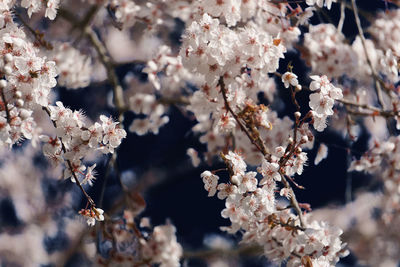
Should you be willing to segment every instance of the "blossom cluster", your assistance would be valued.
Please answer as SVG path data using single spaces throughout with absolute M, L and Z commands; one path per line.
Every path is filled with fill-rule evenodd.
M 122 139 L 126 137 L 126 131 L 118 127 L 118 123 L 103 115 L 100 116 L 101 124 L 97 122 L 87 128 L 82 112 L 74 111 L 63 106 L 62 102 L 57 102 L 55 106 L 48 106 L 50 118 L 54 123 L 56 127 L 56 138 L 45 135 L 41 135 L 41 141 L 46 142 L 43 148 L 43 153 L 56 165 L 65 162 L 66 167 L 64 173 L 64 179 L 70 179 L 74 182 L 78 179 L 80 183 L 84 184 L 88 183 L 92 185 L 94 177 L 94 170 L 95 164 L 88 168 L 80 162 L 90 151 L 100 151 L 105 154 L 108 153 L 113 153 L 115 149 L 121 144 Z M 82 181 L 79 177 L 83 176 Z M 82 173 L 86 170 L 86 174 Z
M 129 128 L 129 131 L 136 133 L 138 135 L 143 135 L 149 132 L 151 133 L 158 134 L 160 126 L 161 127 L 169 121 L 169 117 L 165 116 L 165 109 L 163 105 L 157 102 L 156 97 L 152 94 L 148 94 L 138 93 L 129 98 L 130 108 L 134 113 L 146 115 L 146 118 L 140 118 L 134 119 L 132 123 Z
M 187 27 L 181 50 L 181 55 L 184 67 L 193 72 L 197 72 L 204 75 L 205 81 L 208 87 L 213 88 L 218 81 L 219 77 L 225 74 L 232 80 L 241 75 L 242 68 L 246 66 L 252 70 L 253 82 L 257 86 L 263 77 L 263 73 L 267 73 L 274 72 L 278 67 L 279 59 L 283 58 L 283 54 L 286 50 L 279 38 L 274 38 L 270 35 L 255 25 L 249 25 L 246 29 L 238 27 L 235 31 L 221 24 L 218 19 L 213 19 L 209 14 L 205 13 L 198 22 L 194 21 Z M 209 93 L 210 97 L 216 97 L 211 90 Z M 251 81 L 243 81 L 249 83 Z M 241 78 L 246 80 L 246 77 Z
M 142 257 L 146 259 L 151 259 L 152 263 L 160 264 L 160 266 L 169 267 L 180 266 L 179 261 L 182 254 L 182 247 L 177 241 L 175 234 L 176 230 L 174 226 L 170 224 L 159 226 L 154 227 L 153 231 L 151 235 L 147 240 L 142 239 L 140 240 L 142 247 Z
M 398 82 L 397 62 L 399 57 L 395 47 L 388 47 L 386 40 L 393 40 L 394 36 L 395 27 L 390 26 L 392 22 L 392 19 L 386 19 L 391 21 L 390 23 L 385 23 L 385 29 L 378 25 L 383 25 L 382 20 L 387 21 L 382 18 L 373 24 L 370 29 L 371 33 L 378 39 L 378 46 L 370 39 L 365 39 L 365 45 L 358 35 L 350 46 L 345 41 L 345 37 L 342 33 L 337 31 L 336 27 L 332 24 L 321 24 L 310 27 L 309 32 L 305 34 L 304 45 L 308 52 L 305 56 L 314 73 L 327 75 L 331 77 L 340 77 L 344 75 L 348 77 L 366 82 L 370 82 L 372 73 L 371 66 L 383 74 L 392 82 Z M 391 12 L 393 18 L 396 19 L 396 12 Z M 364 50 L 368 49 L 368 59 L 366 56 Z
M 166 77 L 163 77 L 163 84 L 168 85 L 167 88 L 163 88 L 163 94 L 166 95 L 165 91 L 175 91 L 180 88 L 185 86 L 185 82 L 193 79 L 193 75 L 189 73 L 187 69 L 183 68 L 181 56 L 173 56 L 171 52 L 171 48 L 165 45 L 160 47 L 158 51 L 156 56 L 151 60 L 147 62 L 147 66 L 143 70 L 143 72 L 147 73 L 149 81 L 152 83 L 157 90 L 161 90 L 161 84 L 160 79 L 158 76 L 159 73 L 164 72 Z
M 338 32 L 336 27 L 331 24 L 319 24 L 317 25 L 310 25 L 309 30 L 304 37 L 304 48 L 305 46 L 310 53 L 306 53 L 306 60 L 316 74 L 323 74 L 332 77 L 339 77 L 345 74 L 351 76 L 356 69 L 357 71 L 357 56 L 350 45 L 344 43 L 345 37 L 341 32 Z
M 189 108 L 195 115 L 198 123 L 193 130 L 200 132 L 208 132 L 209 127 L 213 127 L 213 132 L 206 134 L 203 138 L 205 143 L 207 140 L 209 147 L 213 143 L 220 143 L 218 135 L 236 132 L 237 123 L 226 107 L 227 102 L 233 112 L 250 111 L 255 124 L 266 129 L 272 128 L 268 116 L 268 108 L 256 105 L 258 92 L 265 92 L 268 96 L 274 89 L 274 83 L 267 74 L 276 71 L 279 61 L 286 49 L 279 38 L 274 38 L 254 24 L 245 29 L 238 27 L 233 31 L 205 13 L 198 22 L 194 21 L 188 26 L 181 50 L 183 66 L 191 72 L 203 75 L 203 81 L 197 80 L 198 84 L 201 89 L 193 94 Z M 225 90 L 226 98 L 221 94 L 221 90 Z M 208 119 L 212 117 L 212 122 Z M 214 121 L 213 125 L 209 124 Z
M 278 263 L 287 261 L 288 266 L 299 266 L 308 260 L 317 265 L 334 266 L 338 261 L 340 256 L 346 255 L 345 245 L 340 240 L 341 230 L 324 222 L 308 221 L 303 226 L 299 218 L 286 209 L 280 209 L 277 205 L 275 193 L 278 189 L 277 182 L 282 180 L 279 163 L 264 160 L 262 166 L 258 167 L 258 172 L 262 174 L 262 179 L 258 181 L 256 172 L 246 172 L 247 165 L 241 156 L 236 153 L 231 152 L 223 156 L 230 173 L 230 183 L 218 183 L 219 177 L 209 171 L 203 172 L 201 176 L 205 185 L 205 189 L 209 192 L 208 196 L 213 196 L 218 191 L 218 199 L 225 199 L 225 209 L 221 212 L 221 216 L 230 220 L 233 225 L 220 228 L 233 234 L 239 231 L 243 232 L 242 243 L 257 243 L 263 247 L 265 255 L 272 261 Z M 284 187 L 279 190 L 281 195 L 289 199 L 293 197 L 289 188 Z
M 33 112 L 49 105 L 49 97 L 50 91 L 56 84 L 56 80 L 57 70 L 54 61 L 50 61 L 40 55 L 39 49 L 35 47 L 33 43 L 28 40 L 23 30 L 19 28 L 16 24 L 9 22 L 0 31 L 0 48 L 1 52 L 4 56 L 0 62 L 0 67 L 2 78 L 0 83 L 1 95 L 1 114 L 0 118 L 1 122 L 1 144 L 11 146 L 24 138 L 29 139 L 37 139 L 38 131 L 35 121 L 32 116 Z
M 379 14 L 379 16 L 370 27 L 368 30 L 371 34 L 377 41 L 378 48 L 382 51 L 379 64 L 381 70 L 386 76 L 389 80 L 395 83 L 399 81 L 398 74 L 398 63 L 400 59 L 400 48 L 394 44 L 399 43 L 399 30 L 397 26 L 400 20 L 400 14 L 399 10 L 392 10 L 387 12 Z
M 382 201 L 381 207 L 383 215 L 382 217 L 385 224 L 390 225 L 399 219 L 400 195 L 400 182 L 398 178 L 398 174 L 400 170 L 400 138 L 394 136 L 385 141 L 376 140 L 370 150 L 369 150 L 357 160 L 353 160 L 349 168 L 349 171 L 365 172 L 371 174 L 379 174 L 379 177 L 383 183 L 385 191 L 385 197 Z
M 338 100 L 343 98 L 342 90 L 336 87 L 330 82 L 326 76 L 318 77 L 320 76 L 310 76 L 313 80 L 310 85 L 310 91 L 320 91 L 310 95 L 310 100 L 309 104 L 312 110 L 313 116 L 314 128 L 318 131 L 323 131 L 326 127 L 326 123 L 327 117 L 334 114 L 333 108 L 334 100 Z

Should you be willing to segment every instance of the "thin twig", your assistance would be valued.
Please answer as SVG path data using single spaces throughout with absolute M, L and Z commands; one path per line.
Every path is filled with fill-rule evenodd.
M 247 135 L 250 140 L 264 156 L 265 156 L 269 155 L 268 151 L 263 142 L 262 141 L 260 145 L 259 143 L 261 142 L 257 142 L 247 128 L 240 120 L 237 115 L 231 108 L 227 99 L 226 92 L 225 84 L 222 76 L 221 76 L 218 83 L 219 86 L 224 100 L 225 106 L 228 112 L 232 115 L 235 120 L 239 125 L 242 131 Z
M 341 2 L 340 11 L 340 20 L 339 20 L 337 29 L 338 33 L 341 33 L 342 31 L 345 19 L 345 12 L 346 4 L 345 0 L 344 0 Z
M 113 91 L 113 101 L 118 114 L 119 127 L 123 127 L 124 114 L 128 109 L 124 101 L 123 90 L 115 70 L 115 65 L 108 52 L 105 45 L 91 27 L 91 22 L 94 18 L 102 6 L 100 5 L 93 5 L 81 21 L 73 23 L 77 20 L 75 15 L 64 9 L 61 9 L 60 15 L 72 24 L 74 29 L 80 29 L 82 33 L 81 36 L 86 36 L 96 51 L 101 62 L 105 68 L 108 77 L 108 81 L 111 83 Z M 107 163 L 106 166 L 106 174 L 101 191 L 100 200 L 100 205 L 102 205 L 106 186 L 110 172 L 110 167 L 112 166 L 116 168 L 117 151 L 114 151 L 114 153 Z M 118 177 L 124 192 L 126 191 L 120 180 L 120 173 L 118 173 Z
M 367 104 L 363 104 L 350 101 L 351 100 L 342 99 L 338 99 L 337 101 L 343 104 L 347 105 L 354 106 L 366 109 L 373 111 L 376 111 L 381 112 L 382 110 L 378 108 Z
M 372 23 L 375 19 L 375 18 L 374 14 L 365 10 L 358 8 L 358 12 L 363 18 Z M 352 10 L 352 5 L 348 3 L 347 4 L 347 0 L 343 0 L 340 2 L 344 2 L 347 9 Z
M 357 110 L 351 109 L 347 107 L 346 108 L 347 112 L 351 114 L 351 115 L 368 116 L 379 116 L 387 118 L 391 118 L 399 115 L 399 111 L 393 110 L 383 110 L 373 106 L 371 106 L 367 104 L 361 104 L 349 101 L 349 100 L 342 99 L 337 101 L 347 106 L 352 106 L 365 109 L 370 111 L 372 112 L 368 112 Z
M 125 103 L 123 93 L 123 89 L 120 83 L 114 67 L 113 61 L 108 54 L 108 52 L 105 46 L 90 26 L 87 26 L 84 30 L 85 35 L 87 36 L 89 40 L 96 50 L 98 54 L 99 58 L 106 70 L 109 82 L 111 83 L 113 91 L 113 101 L 118 114 L 119 127 L 123 127 L 124 114 L 128 109 Z M 116 165 L 117 155 L 118 151 L 114 151 L 114 153 L 108 164 L 106 168 L 109 169 L 111 165 L 116 169 Z M 117 175 L 119 182 L 120 180 L 122 190 L 126 193 L 126 189 L 122 183 L 120 174 L 117 169 Z M 102 199 L 104 196 L 105 187 L 108 179 L 107 175 L 104 182 L 102 190 Z
M 275 224 L 279 225 L 283 227 L 288 228 L 292 230 L 294 230 L 305 231 L 306 229 L 306 228 L 299 226 L 288 223 L 286 223 L 276 219 L 271 219 L 271 222 Z
M 52 50 L 53 48 L 52 44 L 44 40 L 44 34 L 38 31 L 39 30 L 34 30 L 22 17 L 18 12 L 15 12 L 15 14 L 23 25 L 24 25 L 24 27 L 28 29 L 35 38 L 40 45 L 44 47 L 48 50 Z
M 365 56 L 368 64 L 371 70 L 375 83 L 375 89 L 380 106 L 384 109 L 386 109 L 382 94 L 382 90 L 381 85 L 378 79 L 377 80 L 378 76 L 377 72 L 372 64 L 372 62 L 370 58 L 367 50 L 366 41 L 361 24 L 360 18 L 358 14 L 358 11 L 357 6 L 355 0 L 351 0 L 353 12 L 355 17 L 356 24 L 358 29 L 359 36 L 361 39 L 362 44 Z

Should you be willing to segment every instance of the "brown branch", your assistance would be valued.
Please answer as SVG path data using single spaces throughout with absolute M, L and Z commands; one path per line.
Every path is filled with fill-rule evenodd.
M 300 221 L 300 225 L 303 229 L 305 227 L 305 223 L 301 209 L 297 200 L 295 196 L 295 194 L 292 187 L 291 187 L 289 182 L 286 179 L 284 174 L 283 173 L 282 169 L 280 169 L 279 172 L 281 176 L 281 180 L 285 187 L 289 190 L 290 200 L 292 207 L 295 209 Z
M 231 108 L 228 102 L 226 94 L 226 90 L 224 82 L 223 77 L 221 76 L 218 83 L 224 100 L 225 108 L 229 111 L 241 128 L 245 133 L 251 141 L 263 155 L 264 157 L 268 157 L 269 155 L 264 143 L 258 135 L 258 139 L 261 143 L 261 147 L 260 145 L 248 130 L 246 126 L 242 123 L 237 115 Z M 282 169 L 281 167 L 279 171 L 281 175 L 281 180 L 285 187 L 289 189 L 291 196 L 290 200 L 293 207 L 296 211 L 299 217 L 301 227 L 305 227 L 305 223 L 302 214 L 301 209 L 296 198 L 293 190 L 291 186 L 284 176 Z M 294 131 L 297 132 L 297 129 Z M 296 126 L 297 128 L 297 123 Z
M 353 102 L 349 100 L 343 99 L 338 99 L 337 101 L 345 105 L 353 106 L 362 108 L 367 109 L 372 111 L 376 111 L 381 112 L 382 110 L 373 106 L 367 105 L 369 104 L 364 104 Z
M 11 123 L 11 119 L 10 112 L 8 108 L 8 106 L 5 96 L 4 92 L 4 88 L 2 88 L 0 89 L 1 91 L 1 95 L 4 106 L 4 110 L 5 108 L 7 122 L 10 124 Z
M 297 110 L 298 111 L 300 112 L 300 105 L 299 105 L 297 100 L 296 97 L 296 92 L 295 90 L 297 89 L 293 89 L 293 87 L 294 86 L 290 85 L 291 93 L 291 99 Z
M 17 16 L 20 21 L 31 33 L 40 45 L 44 47 L 48 50 L 52 50 L 53 48 L 52 44 L 44 40 L 44 33 L 41 32 L 37 30 L 34 30 L 22 17 L 18 12 L 13 13 Z
M 65 19 L 72 24 L 73 28 L 81 30 L 81 34 L 78 38 L 78 41 L 81 36 L 86 36 L 96 51 L 100 60 L 106 71 L 109 83 L 111 83 L 113 91 L 113 102 L 118 113 L 119 127 L 123 127 L 124 114 L 128 109 L 124 101 L 123 90 L 115 70 L 115 65 L 108 52 L 105 45 L 95 33 L 90 24 L 102 6 L 103 5 L 93 5 L 86 14 L 83 19 L 78 22 L 75 15 L 65 9 L 60 9 L 60 15 Z M 107 163 L 106 168 L 106 172 L 101 191 L 99 203 L 102 206 L 105 190 L 109 175 L 111 166 L 116 168 L 117 152 L 116 150 Z M 123 191 L 127 193 L 126 189 L 122 183 L 120 174 L 118 172 L 118 178 Z
M 87 26 L 84 30 L 84 34 L 86 35 L 93 46 L 96 50 L 98 54 L 99 58 L 106 70 L 109 82 L 111 83 L 113 91 L 113 101 L 118 114 L 119 127 L 123 127 L 124 114 L 128 109 L 125 103 L 123 93 L 123 89 L 120 83 L 114 67 L 113 61 L 108 54 L 108 52 L 105 46 L 90 26 Z M 107 171 L 112 165 L 116 170 L 117 151 L 115 151 L 108 163 L 106 167 Z M 117 177 L 120 183 L 122 189 L 124 193 L 128 193 L 122 182 L 120 173 L 118 171 Z M 103 184 L 101 199 L 101 203 L 104 196 L 105 187 L 108 179 L 108 175 L 107 174 Z M 124 194 L 124 198 L 127 196 Z
M 269 215 L 268 218 L 269 223 L 274 223 L 272 224 L 283 226 L 281 227 L 287 228 L 291 230 L 295 230 L 304 231 L 306 230 L 306 228 L 292 224 L 291 224 L 287 222 L 286 223 L 277 219 L 274 215 Z M 292 222 L 294 222 L 293 220 Z
M 304 191 L 305 187 L 298 184 L 294 181 L 294 179 L 287 175 L 284 176 L 288 179 L 290 180 L 288 181 L 291 181 L 297 188 L 302 189 L 303 189 Z
M 116 108 L 119 114 L 118 120 L 121 122 L 123 121 L 123 113 L 128 110 L 124 100 L 122 85 L 121 86 L 116 73 L 114 67 L 113 63 L 111 59 L 108 55 L 106 47 L 98 37 L 91 27 L 86 27 L 84 30 L 86 35 L 93 46 L 96 50 L 99 56 L 99 58 L 106 70 L 109 82 L 112 84 L 114 96 L 113 101 Z
M 270 154 L 265 146 L 265 145 L 262 141 L 259 136 L 256 140 L 255 136 L 254 138 L 247 128 L 240 120 L 236 113 L 233 111 L 228 102 L 226 94 L 226 90 L 224 81 L 222 76 L 221 76 L 218 83 L 219 86 L 224 100 L 225 106 L 225 107 L 234 118 L 235 120 L 239 125 L 242 131 L 244 131 L 250 140 L 264 156 L 268 156 Z
M 90 24 L 102 6 L 100 5 L 95 5 L 91 7 L 82 20 L 78 21 L 75 15 L 65 9 L 60 9 L 60 15 L 65 19 L 72 24 L 73 28 L 81 30 L 81 36 L 86 36 L 96 51 L 100 60 L 106 71 L 109 83 L 111 83 L 113 91 L 113 102 L 118 113 L 119 127 L 123 127 L 123 115 L 128 109 L 124 101 L 123 90 L 115 70 L 115 65 L 108 52 L 105 45 L 93 30 Z M 99 204 L 102 205 L 105 191 L 105 187 L 107 182 L 110 171 L 110 166 L 116 167 L 117 152 L 116 150 L 108 162 L 106 168 L 106 174 L 101 191 Z M 126 194 L 126 189 L 120 180 L 121 187 Z M 120 175 L 118 175 L 119 181 L 120 179 Z
M 72 27 L 71 31 L 77 29 L 81 30 L 81 34 L 78 38 L 79 40 L 82 35 L 83 35 L 83 31 L 82 30 L 89 26 L 96 15 L 102 6 L 103 5 L 93 5 L 81 20 L 74 14 L 68 10 L 62 7 L 58 9 L 58 14 L 57 18 L 60 17 L 64 19 L 72 25 Z

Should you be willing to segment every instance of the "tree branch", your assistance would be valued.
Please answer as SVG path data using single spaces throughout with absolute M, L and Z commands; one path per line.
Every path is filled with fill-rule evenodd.
M 226 109 L 229 111 L 241 128 L 245 133 L 251 141 L 263 155 L 264 157 L 268 157 L 270 155 L 259 135 L 257 140 L 261 140 L 258 143 L 256 140 L 248 130 L 246 126 L 242 123 L 237 115 L 231 108 L 227 100 L 225 84 L 222 76 L 221 76 L 218 83 L 223 97 Z M 301 209 L 296 198 L 293 190 L 291 186 L 284 176 L 282 169 L 280 167 L 279 173 L 281 174 L 282 182 L 286 188 L 288 188 L 292 197 L 290 199 L 291 203 L 293 207 L 296 211 L 299 217 L 301 227 L 305 227 L 305 223 L 302 214 Z M 282 167 L 283 164 L 279 166 Z M 294 131 L 297 132 L 297 129 Z M 297 128 L 297 123 L 296 126 Z
M 254 138 L 247 128 L 240 120 L 236 113 L 232 110 L 228 102 L 226 94 L 226 90 L 224 81 L 222 76 L 221 76 L 218 83 L 219 86 L 224 100 L 225 106 L 225 107 L 234 118 L 235 120 L 239 125 L 242 131 L 247 135 L 250 140 L 264 156 L 270 155 L 265 145 L 262 141 L 259 136 L 257 140 Z M 261 141 L 262 142 L 257 142 L 257 141 Z
M 366 42 L 361 24 L 359 14 L 358 16 L 358 11 L 357 6 L 355 0 L 351 0 L 352 5 L 352 9 L 354 14 L 359 36 L 361 39 L 362 44 L 365 56 L 368 64 L 371 70 L 375 83 L 375 89 L 378 101 L 380 105 L 383 109 L 386 109 L 382 94 L 382 90 L 381 85 L 378 79 L 378 75 L 377 72 L 372 64 L 372 62 L 367 51 Z
M 98 37 L 91 27 L 87 26 L 84 30 L 85 34 L 88 38 L 91 43 L 96 50 L 99 56 L 99 58 L 106 70 L 109 82 L 112 84 L 114 96 L 113 102 L 118 112 L 119 116 L 118 120 L 121 122 L 123 121 L 123 113 L 128 110 L 124 100 L 122 86 L 121 86 L 116 73 L 111 59 L 108 55 L 107 50 L 105 46 Z

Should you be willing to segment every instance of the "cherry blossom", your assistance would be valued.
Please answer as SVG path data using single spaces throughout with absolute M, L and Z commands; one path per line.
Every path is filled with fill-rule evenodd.
M 139 1 L 117 0 L 20 0 L 5 0 L 0 3 L 0 172 L 1 209 L 16 215 L 14 226 L 1 221 L 0 252 L 6 264 L 18 266 L 67 265 L 71 253 L 85 260 L 85 264 L 103 266 L 134 266 L 145 265 L 178 266 L 192 263 L 191 257 L 210 265 L 232 266 L 240 264 L 242 248 L 251 247 L 274 265 L 299 266 L 334 266 L 351 251 L 358 263 L 376 266 L 397 266 L 400 259 L 399 234 L 394 226 L 400 224 L 400 137 L 400 101 L 399 72 L 400 14 L 397 1 L 384 1 L 385 11 L 369 10 L 370 0 L 358 11 L 357 1 L 316 0 L 296 1 L 227 0 L 157 0 Z M 235 237 L 237 244 L 213 240 L 205 243 L 207 251 L 186 251 L 178 242 L 181 232 L 166 217 L 167 223 L 153 227 L 148 217 L 141 217 L 153 188 L 170 183 L 170 155 L 179 155 L 177 172 L 198 170 L 207 196 L 224 203 L 220 215 L 228 223 L 218 229 Z M 343 163 L 348 164 L 346 179 L 346 205 L 321 211 L 302 201 L 304 194 L 315 194 L 305 184 L 306 178 L 321 161 L 328 158 L 328 147 L 333 145 L 348 154 Z M 357 188 L 357 192 L 374 188 L 374 192 L 354 195 L 355 189 L 351 188 L 351 172 L 359 172 L 361 177 L 368 177 L 369 188 Z M 169 145 L 169 137 L 188 146 L 181 150 L 162 155 L 165 146 Z M 52 240 L 62 240 L 60 251 L 53 251 Z M 73 216 L 78 209 L 86 223 Z M 191 207 L 193 194 L 183 200 Z M 185 219 L 186 211 L 173 206 Z M 184 196 L 172 188 L 170 195 Z M 332 135 L 340 141 L 330 145 Z M 355 32 L 349 33 L 348 25 L 354 25 Z M 174 136 L 182 128 L 185 133 Z M 312 165 L 308 161 L 315 155 Z
M 209 171 L 205 171 L 201 174 L 201 178 L 203 179 L 204 184 L 204 188 L 209 192 L 208 196 L 210 197 L 215 195 L 219 178 L 218 176 L 213 174 Z
M 296 74 L 289 72 L 287 72 L 282 75 L 282 81 L 284 84 L 285 88 L 288 88 L 290 84 L 291 85 L 293 86 L 297 89 L 301 89 L 301 87 L 298 82 L 297 78 L 298 78 Z
M 104 220 L 104 216 L 103 215 L 104 211 L 102 209 L 93 207 L 94 208 L 88 209 L 84 209 L 79 212 L 82 215 L 87 218 L 87 224 L 90 226 L 94 226 L 96 221 L 102 221 Z

